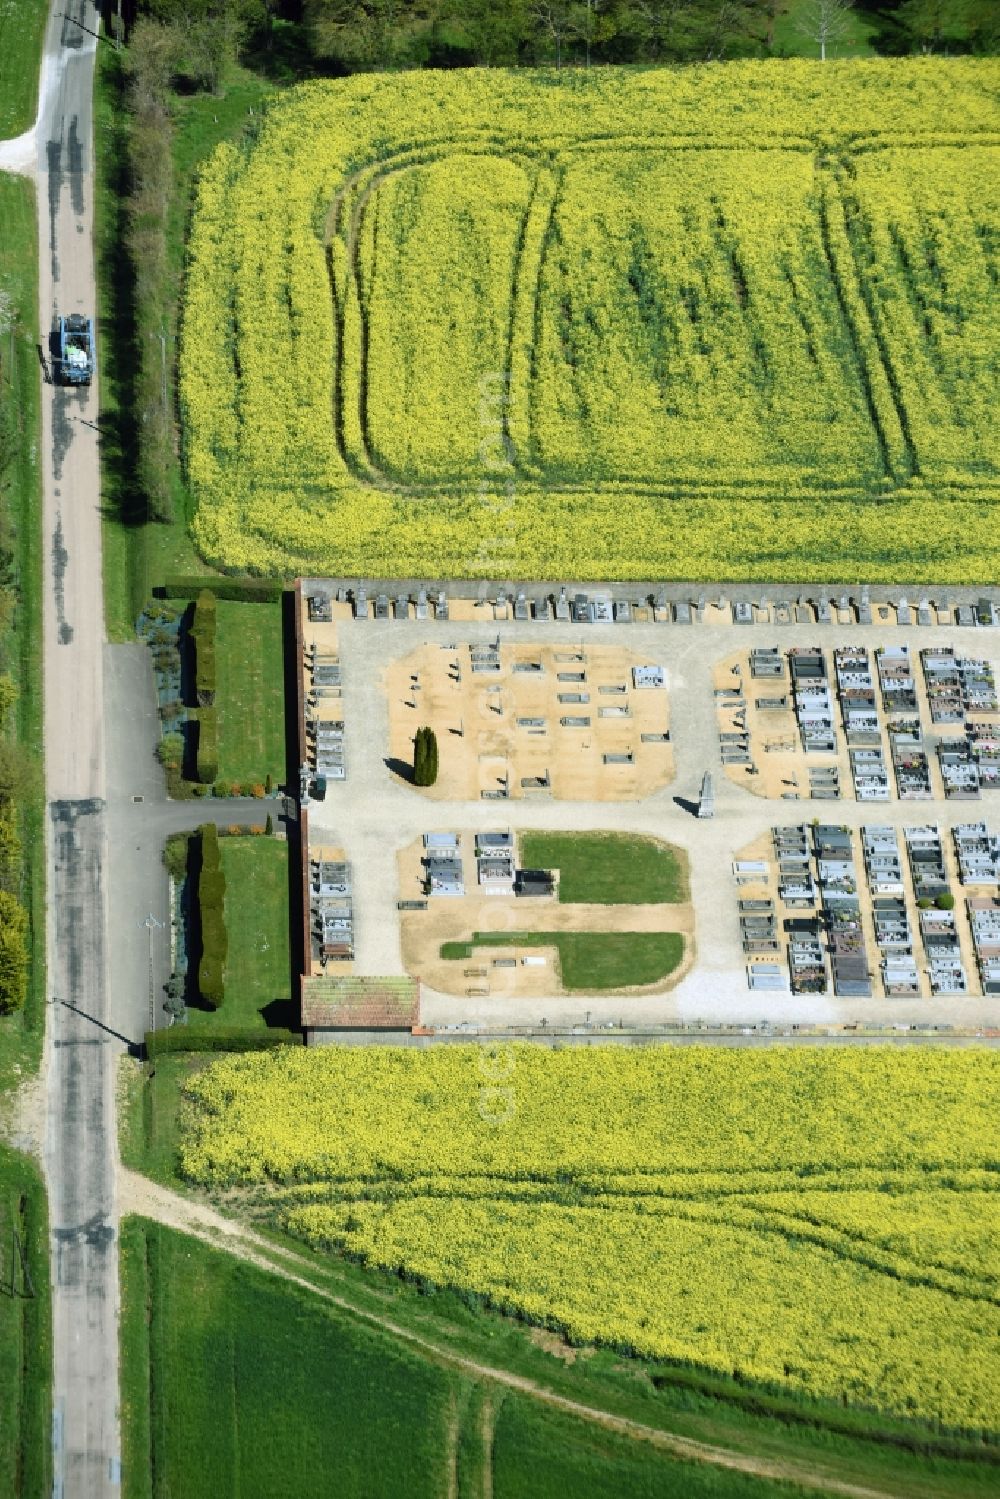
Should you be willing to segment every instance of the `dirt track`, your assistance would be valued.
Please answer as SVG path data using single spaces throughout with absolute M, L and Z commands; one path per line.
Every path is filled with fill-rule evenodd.
M 646 1442 L 681 1459 L 798 1485 L 805 1490 L 857 1499 L 908 1499 L 904 1493 L 852 1484 L 824 1473 L 821 1467 L 796 1462 L 757 1458 L 650 1426 L 570 1398 L 510 1370 L 472 1360 L 380 1314 L 361 1307 L 312 1282 L 303 1272 L 311 1268 L 308 1260 L 278 1246 L 207 1205 L 180 1195 L 120 1166 L 119 1193 L 121 1212 L 132 1212 L 163 1223 L 274 1274 L 319 1297 L 346 1314 L 392 1334 L 436 1362 L 455 1368 L 474 1378 L 494 1382 L 568 1414 L 635 1440 Z

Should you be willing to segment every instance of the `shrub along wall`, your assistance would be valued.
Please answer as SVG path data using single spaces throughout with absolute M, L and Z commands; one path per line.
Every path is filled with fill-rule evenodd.
M 185 1025 L 175 1025 L 166 1029 L 146 1033 L 145 1040 L 146 1055 L 150 1058 L 165 1054 L 184 1052 L 240 1052 L 261 1050 L 283 1045 L 301 1046 L 302 1037 L 295 1032 L 283 1029 L 260 1030 L 207 1028 L 203 1029 Z
M 197 780 L 204 785 L 211 785 L 217 780 L 219 763 L 218 746 L 218 724 L 216 708 L 213 706 L 200 710 L 197 722 L 197 737 L 196 768 Z
M 245 579 L 237 578 L 211 578 L 211 593 L 218 599 L 254 603 L 271 603 L 280 602 L 285 587 L 280 580 Z M 198 600 L 207 587 L 205 577 L 191 577 L 175 576 L 165 578 L 163 585 L 155 590 L 158 596 L 181 600 Z
M 201 859 L 198 887 L 199 910 L 202 947 L 198 971 L 198 988 L 202 1001 L 213 1009 L 219 1009 L 225 997 L 224 983 L 228 944 L 224 915 L 225 878 L 222 866 L 217 829 L 214 824 L 205 824 L 199 828 Z
M 215 593 L 204 588 L 199 594 L 195 604 L 193 620 L 189 632 L 195 648 L 195 674 L 198 705 L 203 708 L 211 706 L 215 700 L 217 679 L 216 658 L 216 638 L 217 614 Z

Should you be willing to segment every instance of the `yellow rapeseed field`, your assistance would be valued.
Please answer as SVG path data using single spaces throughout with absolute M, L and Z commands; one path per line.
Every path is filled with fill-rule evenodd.
M 194 535 L 209 560 L 229 569 L 447 576 L 986 579 L 995 575 L 993 506 L 1000 498 L 997 423 L 1000 63 L 929 58 L 836 63 L 750 62 L 677 71 L 593 69 L 588 74 L 492 70 L 352 79 L 303 85 L 282 96 L 246 148 L 221 147 L 202 173 L 190 241 L 180 362 L 186 465 L 197 503 Z
M 1000 1057 L 990 1050 L 619 1048 L 461 1047 L 416 1051 L 390 1048 L 301 1050 L 234 1056 L 214 1063 L 187 1084 L 180 1164 L 190 1178 L 211 1187 L 269 1184 L 273 1209 L 294 1234 L 381 1267 L 482 1294 L 501 1307 L 584 1339 L 973 1429 L 1000 1427 L 997 1138 L 1000 1119 Z

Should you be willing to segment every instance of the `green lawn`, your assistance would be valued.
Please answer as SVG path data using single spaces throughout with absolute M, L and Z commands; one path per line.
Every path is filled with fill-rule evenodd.
M 44 949 L 44 797 L 42 773 L 41 545 L 40 376 L 38 357 L 37 234 L 34 188 L 22 179 L 0 174 L 0 286 L 10 297 L 16 314 L 12 332 L 0 339 L 0 442 L 10 455 L 5 465 L 0 465 L 0 501 L 10 533 L 11 571 L 18 584 L 9 592 L 0 588 L 0 670 L 10 673 L 19 688 L 15 728 L 27 788 L 21 800 L 22 882 L 19 894 L 31 914 L 31 966 L 26 1006 L 18 1015 L 0 1019 L 0 1092 L 39 1064 L 44 1023 L 45 954 Z M 0 23 L 0 48 L 4 45 L 6 19 Z M 0 78 L 7 59 L 0 49 Z
M 468 959 L 476 946 L 512 945 L 521 947 L 554 946 L 558 949 L 562 983 L 567 990 L 607 992 L 628 987 L 652 984 L 673 972 L 683 957 L 683 937 L 677 933 L 639 932 L 576 933 L 572 932 L 507 932 L 498 933 L 476 932 L 470 942 L 450 942 L 442 945 L 440 954 L 443 959 Z
M 528 868 L 560 869 L 559 898 L 562 903 L 636 904 L 685 901 L 688 897 L 686 861 L 684 853 L 655 839 L 615 833 L 524 833 L 520 835 L 521 863 Z
M 181 1234 L 141 1219 L 127 1218 L 122 1224 L 122 1407 L 125 1499 L 180 1495 L 187 1499 L 273 1499 L 279 1495 L 376 1499 L 436 1499 L 445 1491 L 446 1441 L 450 1402 L 457 1396 L 457 1377 L 407 1352 L 389 1338 L 358 1325 L 305 1292 Z
M 219 839 L 226 884 L 225 915 L 228 943 L 224 1003 L 218 1010 L 189 1009 L 189 1026 L 236 1029 L 288 1025 L 291 1008 L 289 941 L 288 850 L 286 841 L 262 836 L 226 837 Z
M 102 480 L 105 503 L 104 542 L 105 611 L 109 639 L 120 642 L 133 640 L 135 622 L 153 587 L 170 575 L 213 574 L 197 554 L 188 536 L 189 502 L 178 459 L 170 476 L 175 516 L 170 524 L 147 522 L 141 496 L 134 494 L 134 429 L 128 421 L 136 312 L 131 293 L 131 275 L 123 249 L 120 195 L 125 189 L 123 166 L 127 157 L 127 120 L 121 96 L 121 57 L 109 47 L 99 47 L 95 103 L 95 134 L 98 141 L 95 221 L 99 274 L 99 307 L 106 336 L 99 341 L 102 415 Z M 275 90 L 274 85 L 243 69 L 233 68 L 221 97 L 174 95 L 173 182 L 167 225 L 167 254 L 173 298 L 149 321 L 165 327 L 168 377 L 172 391 L 177 334 L 177 293 L 183 281 L 185 235 L 197 166 L 222 139 L 237 139 L 258 123 L 262 104 Z
M 285 780 L 285 719 L 282 615 L 281 604 L 217 601 L 217 683 L 216 702 L 219 731 L 219 778 L 242 783 L 263 783 L 269 773 L 277 785 Z
M 36 112 L 41 54 L 48 7 L 43 0 L 5 0 L 0 12 L 0 139 L 17 136 L 33 125 Z
M 45 1192 L 39 1172 L 27 1158 L 0 1147 L 0 1492 L 5 1496 L 40 1496 L 51 1492 L 51 1339 L 48 1232 Z M 30 1294 L 20 1257 L 15 1262 L 13 1230 L 18 1234 L 34 1296 Z
M 819 47 L 809 23 L 810 16 L 814 14 L 815 0 L 787 0 L 775 19 L 773 38 L 775 55 L 819 59 Z M 875 56 L 870 40 L 878 28 L 875 22 L 861 11 L 852 9 L 844 12 L 842 29 L 838 28 L 838 35 L 827 42 L 827 60 Z

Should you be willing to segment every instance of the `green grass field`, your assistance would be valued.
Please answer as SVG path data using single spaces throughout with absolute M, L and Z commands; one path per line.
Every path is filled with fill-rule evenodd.
M 43 0 L 6 0 L 0 12 L 0 140 L 19 135 L 33 124 L 36 111 L 41 54 L 48 8 Z
M 197 1028 L 265 1028 L 269 1025 L 287 1026 L 291 1008 L 289 931 L 288 847 L 285 841 L 259 836 L 255 837 L 223 837 L 219 843 L 226 882 L 225 913 L 228 942 L 224 1004 L 217 1010 L 191 1008 L 187 1024 Z
M 0 1021 L 0 1092 L 39 1064 L 44 1023 L 44 798 L 40 749 L 42 737 L 41 562 L 41 475 L 38 453 L 40 434 L 40 373 L 36 348 L 38 333 L 35 199 L 32 185 L 21 179 L 0 174 L 0 287 L 10 295 L 17 315 L 12 332 L 0 340 L 0 419 L 9 444 L 10 461 L 0 474 L 0 501 L 6 508 L 11 537 L 12 571 L 18 582 L 0 625 L 0 669 L 10 673 L 19 688 L 15 726 L 26 789 L 21 801 L 22 883 L 19 894 L 31 914 L 31 965 L 25 1009 Z
M 559 869 L 559 900 L 564 903 L 622 904 L 677 903 L 689 898 L 684 853 L 655 839 L 610 833 L 524 833 L 520 835 L 521 864 L 528 868 Z
M 41 1496 L 51 1491 L 51 1340 L 48 1227 L 44 1187 L 38 1169 L 26 1158 L 0 1146 L 0 1493 L 13 1499 Z M 19 1253 L 15 1260 L 13 1233 L 16 1229 L 27 1264 L 27 1279 Z
M 285 720 L 282 615 L 281 604 L 219 601 L 217 607 L 217 685 L 216 702 L 219 730 L 219 774 L 223 780 L 263 784 L 270 773 L 275 784 L 283 782 L 285 774 Z
M 496 1499 L 562 1499 L 585 1495 L 587 1499 L 689 1499 L 754 1499 L 762 1493 L 790 1496 L 800 1491 L 790 1485 L 765 1483 L 744 1475 L 699 1465 L 678 1465 L 652 1448 L 544 1408 L 516 1394 L 507 1394 L 495 1404 L 492 1455 L 492 1492 Z
M 560 973 L 564 988 L 569 991 L 606 993 L 633 987 L 653 984 L 672 973 L 683 957 L 683 937 L 676 933 L 638 932 L 476 932 L 470 942 L 450 942 L 442 944 L 440 956 L 445 959 L 469 959 L 477 946 L 557 947 Z
M 184 1494 L 185 1499 L 272 1499 L 282 1493 L 304 1499 L 334 1494 L 362 1499 L 436 1498 L 442 1492 L 450 1404 L 455 1381 L 376 1334 L 363 1331 L 307 1294 L 169 1229 L 128 1218 L 122 1228 L 122 1310 L 124 1493 L 130 1499 Z

